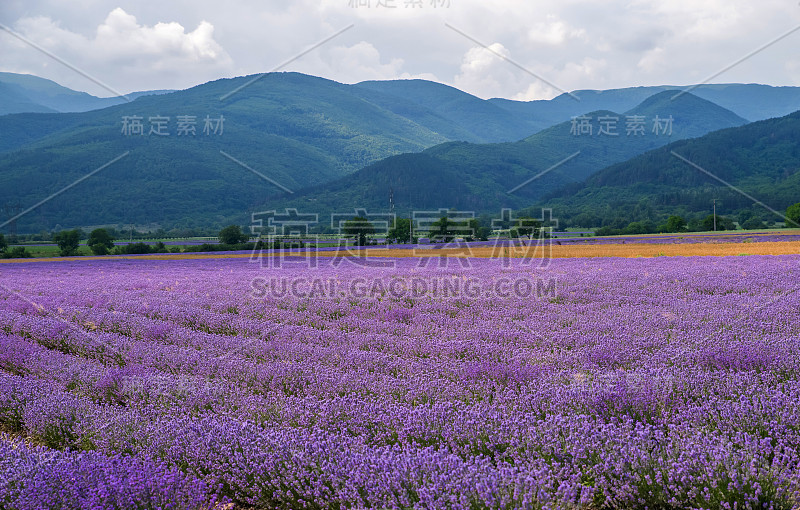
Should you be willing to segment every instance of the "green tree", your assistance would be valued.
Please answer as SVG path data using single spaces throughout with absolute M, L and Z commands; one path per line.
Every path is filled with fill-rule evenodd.
M 99 228 L 92 231 L 89 236 L 87 243 L 92 252 L 96 255 L 107 255 L 114 246 L 114 240 L 107 230 L 102 228 Z
M 795 228 L 800 227 L 800 203 L 796 203 L 788 207 L 786 214 L 787 222 L 786 226 L 791 228 Z
M 571 222 L 573 227 L 592 228 L 601 226 L 600 223 L 600 218 L 596 215 L 585 212 L 580 213 L 573 218 Z
M 540 221 L 529 217 L 521 217 L 516 220 L 516 225 L 509 231 L 510 237 L 515 238 L 519 237 L 538 238 L 541 230 L 542 224 Z
M 53 236 L 53 240 L 57 243 L 62 257 L 74 255 L 77 253 L 80 239 L 80 232 L 77 228 L 73 230 L 66 230 L 58 232 Z
M 766 228 L 766 226 L 761 218 L 756 216 L 752 216 L 741 224 L 742 229 L 752 230 L 757 229 L 762 229 Z
M 229 225 L 221 230 L 218 235 L 219 240 L 223 244 L 233 245 L 247 242 L 249 240 L 249 236 L 243 233 L 241 229 L 238 225 Z
M 468 223 L 470 231 L 473 232 L 471 238 L 476 239 L 482 241 L 486 241 L 491 233 L 491 229 L 488 227 L 482 225 L 478 219 L 471 219 Z
M 729 230 L 734 230 L 735 228 L 733 221 L 729 218 L 724 217 L 717 215 L 716 218 L 716 230 L 720 231 Z M 702 224 L 703 230 L 708 231 L 714 230 L 714 226 L 715 222 L 714 220 L 715 216 L 712 214 L 707 216 L 703 219 Z
M 354 238 L 357 246 L 367 246 L 368 236 L 375 233 L 375 228 L 365 217 L 356 216 L 344 223 L 342 227 L 342 233 L 346 236 Z
M 429 233 L 429 240 L 432 242 L 451 242 L 454 238 L 456 234 L 457 223 L 445 216 L 432 223 Z
M 411 241 L 411 220 L 408 218 L 397 218 L 393 227 L 389 231 L 387 235 L 387 239 L 396 241 L 402 243 L 407 243 Z
M 690 232 L 698 232 L 704 230 L 703 223 L 703 218 L 696 217 L 689 220 L 687 224 L 687 230 Z
M 756 215 L 752 210 L 748 209 L 744 209 L 739 211 L 736 217 L 736 221 L 741 225 L 742 225 L 750 219 Z
M 8 244 L 3 234 L 1 232 L 0 234 L 0 253 L 1 253 L 5 252 L 8 247 Z
M 673 215 L 668 218 L 664 229 L 666 232 L 673 233 L 685 232 L 687 229 L 687 223 L 685 219 L 680 216 Z
M 118 254 L 147 254 L 152 253 L 151 247 L 147 244 L 142 242 L 137 242 L 121 246 L 117 246 L 113 253 Z
M 622 230 L 614 228 L 610 226 L 605 226 L 595 229 L 594 235 L 599 237 L 620 235 Z
M 8 250 L 3 253 L 3 258 L 30 258 L 33 256 L 28 252 L 24 246 L 16 246 Z
M 622 229 L 622 233 L 626 235 L 631 235 L 646 234 L 651 233 L 655 230 L 655 226 L 652 222 L 648 220 L 632 222 Z

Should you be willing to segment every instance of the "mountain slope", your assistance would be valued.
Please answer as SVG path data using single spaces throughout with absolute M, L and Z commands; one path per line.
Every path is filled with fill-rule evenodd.
M 633 108 L 649 97 L 653 95 L 676 87 L 633 87 L 629 88 L 606 90 L 576 90 L 569 94 L 565 93 L 550 100 L 518 101 L 498 98 L 490 99 L 490 102 L 508 111 L 513 115 L 533 119 L 544 128 L 565 122 L 575 116 L 581 115 L 587 112 L 603 110 L 623 112 Z
M 295 190 L 333 180 L 390 155 L 418 151 L 449 139 L 445 136 L 366 99 L 359 88 L 292 72 L 267 74 L 226 99 L 219 99 L 254 79 L 250 77 L 220 80 L 170 94 L 141 97 L 132 102 L 85 113 L 57 114 L 21 114 L 0 116 L 0 131 L 9 135 L 0 138 L 0 182 L 0 203 L 15 200 L 31 205 L 128 150 L 130 155 L 45 206 L 39 216 L 29 215 L 19 221 L 19 229 L 52 228 L 56 221 L 63 226 L 109 223 L 195 222 L 199 224 L 219 224 L 226 218 L 246 216 L 248 209 L 285 188 Z M 141 117 L 145 134 L 128 136 L 122 133 L 124 118 Z M 178 116 L 195 116 L 195 136 L 178 136 Z M 442 123 L 442 130 L 452 135 L 462 128 L 430 111 L 425 116 L 429 124 Z M 224 115 L 223 134 L 217 135 L 203 133 L 205 116 L 213 120 Z M 149 134 L 156 116 L 168 118 L 166 137 Z M 90 201 L 96 204 L 96 211 L 73 205 Z M 132 204 L 126 212 L 115 205 Z M 220 151 L 248 166 L 238 165 Z
M 437 145 L 418 154 L 406 154 L 388 158 L 332 183 L 324 184 L 291 197 L 276 197 L 265 204 L 266 209 L 293 207 L 324 215 L 340 210 L 350 210 L 354 206 L 383 211 L 388 207 L 388 197 L 392 192 L 397 212 L 405 213 L 415 209 L 455 208 L 485 212 L 496 211 L 503 207 L 519 208 L 524 207 L 571 182 L 578 182 L 613 163 L 622 161 L 675 140 L 745 123 L 744 119 L 709 102 L 687 94 L 673 101 L 674 92 L 666 91 L 647 99 L 640 105 L 623 115 L 607 111 L 593 112 L 585 116 L 593 134 L 575 134 L 572 120 L 547 129 L 518 142 L 494 144 L 477 144 L 454 142 Z M 645 120 L 645 132 L 626 134 L 627 115 L 642 115 Z M 673 117 L 672 133 L 653 133 L 650 125 L 657 115 L 663 118 Z M 617 135 L 601 133 L 604 118 L 618 119 Z
M 705 99 L 733 112 L 748 121 L 754 121 L 783 116 L 800 109 L 800 87 L 777 87 L 755 84 L 705 84 L 698 86 L 650 86 L 605 90 L 578 90 L 568 94 L 562 94 L 551 100 L 543 100 L 526 102 L 503 99 L 491 99 L 490 102 L 506 110 L 513 115 L 533 119 L 544 127 L 562 122 L 588 111 L 598 110 L 627 111 L 653 95 L 670 90 L 673 96 L 680 90 L 687 90 L 695 96 Z
M 800 109 L 800 87 L 786 86 L 777 87 L 758 84 L 716 84 L 714 85 L 704 85 L 691 91 L 696 95 L 720 105 L 751 121 L 755 121 L 784 116 Z
M 581 217 L 579 222 L 593 218 L 608 221 L 618 217 L 634 220 L 659 220 L 669 214 L 711 214 L 712 200 L 717 199 L 717 214 L 732 214 L 751 209 L 766 218 L 781 222 L 780 217 L 757 205 L 742 193 L 748 194 L 779 212 L 784 212 L 787 206 L 800 201 L 800 115 L 799 111 L 784 117 L 765 120 L 739 127 L 717 131 L 695 139 L 679 141 L 602 170 L 580 185 L 565 188 L 544 201 L 542 205 L 553 208 L 558 217 L 567 219 Z M 704 169 L 699 170 L 681 157 Z M 717 179 L 725 181 L 734 187 L 728 187 Z
M 538 122 L 529 117 L 515 115 L 496 105 L 446 85 L 424 80 L 392 80 L 390 81 L 369 81 L 360 83 L 355 86 L 365 91 L 380 92 L 383 96 L 401 99 L 403 105 L 413 104 L 423 107 L 426 111 L 430 111 L 471 133 L 473 137 L 450 137 L 461 141 L 483 142 L 496 142 L 518 140 L 551 125 Z M 386 108 L 392 109 L 387 103 Z
M 108 223 L 214 226 L 233 221 L 245 222 L 251 211 L 291 206 L 324 214 L 357 206 L 386 211 L 391 190 L 398 211 L 447 207 L 492 212 L 502 207 L 525 208 L 571 183 L 580 182 L 601 169 L 677 140 L 745 123 L 738 115 L 688 93 L 674 99 L 676 90 L 661 91 L 622 113 L 599 109 L 584 116 L 591 133 L 574 131 L 581 119 L 560 123 L 517 142 L 483 144 L 446 141 L 453 139 L 477 139 L 495 132 L 489 121 L 493 110 L 475 106 L 490 104 L 446 86 L 415 81 L 374 84 L 347 85 L 295 73 L 270 73 L 223 101 L 219 99 L 255 77 L 220 80 L 170 94 L 141 97 L 132 102 L 86 113 L 54 114 L 20 114 L 0 116 L 0 179 L 0 204 L 19 201 L 23 205 L 34 204 L 122 154 L 130 154 L 18 221 L 20 231 Z M 128 137 L 121 133 L 124 117 L 142 117 L 146 134 Z M 177 136 L 177 116 L 196 116 L 195 136 Z M 225 120 L 223 135 L 203 134 L 204 118 L 216 119 L 223 115 Z M 148 134 L 153 116 L 169 117 L 167 137 Z M 477 121 L 464 127 L 452 119 L 474 108 Z M 654 118 L 672 119 L 671 131 L 653 132 Z M 640 131 L 628 133 L 629 116 L 644 117 Z M 628 104 L 624 93 L 607 95 L 619 104 Z M 616 136 L 606 133 L 609 119 L 615 119 Z M 282 197 L 282 188 L 296 193 Z
M 385 82 L 366 82 L 355 85 L 345 85 L 320 78 L 293 73 L 274 73 L 258 80 L 256 89 L 246 88 L 222 103 L 235 104 L 254 90 L 263 90 L 265 80 L 276 87 L 272 94 L 262 94 L 256 98 L 270 104 L 254 106 L 265 114 L 279 116 L 265 121 L 262 126 L 274 125 L 278 131 L 283 124 L 297 122 L 293 117 L 311 116 L 304 122 L 326 124 L 339 121 L 330 115 L 344 115 L 348 124 L 354 115 L 374 115 L 376 111 L 392 118 L 392 122 L 425 133 L 423 142 L 418 145 L 417 135 L 406 136 L 410 147 L 422 148 L 448 140 L 460 140 L 477 142 L 518 140 L 539 129 L 488 102 L 448 86 L 420 80 Z M 54 97 L 69 97 L 71 101 L 92 101 L 101 99 L 64 88 L 52 82 L 31 76 L 0 73 L 0 87 L 5 79 L 10 80 L 6 87 L 14 89 L 13 111 L 31 110 L 36 112 L 65 111 L 64 102 L 45 100 Z M 57 119 L 33 115 L 8 118 L 0 116 L 0 131 L 12 134 L 0 141 L 0 152 L 7 152 L 44 139 L 55 132 L 73 130 L 80 122 L 89 123 L 94 117 L 65 117 Z M 256 77 L 250 76 L 227 80 L 220 80 L 199 86 L 204 91 L 220 88 L 220 96 Z M 163 101 L 166 107 L 187 97 L 197 98 L 193 87 Z M 295 105 L 300 103 L 304 105 L 302 110 L 289 111 L 279 105 Z M 25 84 L 27 93 L 36 99 L 29 99 L 20 92 L 21 84 Z M 124 105 L 122 98 L 106 98 L 110 101 Z M 401 151 L 378 151 L 381 157 Z M 340 101 L 349 108 L 342 108 L 330 101 Z M 319 106 L 312 103 L 311 98 L 321 99 Z M 396 129 L 393 125 L 385 134 L 389 135 Z
M 168 93 L 172 91 L 157 90 L 131 93 L 127 95 L 127 99 L 120 97 L 99 98 L 84 92 L 76 91 L 60 85 L 52 81 L 32 75 L 0 72 L 0 115 L 12 113 L 63 112 L 83 112 L 125 103 L 138 97 L 147 95 Z
M 36 113 L 51 113 L 57 110 L 47 107 L 32 100 L 17 86 L 0 81 L 0 115 L 12 113 L 23 113 L 27 112 Z

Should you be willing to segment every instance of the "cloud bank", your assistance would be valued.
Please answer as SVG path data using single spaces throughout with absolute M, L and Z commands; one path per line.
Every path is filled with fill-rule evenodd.
M 637 0 L 610 0 L 606 2 L 498 0 L 300 0 L 293 2 L 247 0 L 225 5 L 209 0 L 177 0 L 172 2 L 81 0 L 67 4 L 54 0 L 9 0 L 0 7 L 0 21 L 30 40 L 122 92 L 162 88 L 184 88 L 213 79 L 264 72 L 289 59 L 352 23 L 354 27 L 285 68 L 349 83 L 375 79 L 426 78 L 450 84 L 481 97 L 503 97 L 524 100 L 550 98 L 564 90 L 662 84 L 689 84 L 699 82 L 800 24 L 800 5 L 780 0 L 704 0 L 673 0 L 669 2 Z M 758 82 L 779 85 L 800 85 L 799 30 L 715 78 L 714 82 Z M 37 74 L 76 89 L 107 96 L 108 92 L 6 33 L 0 31 L 0 70 Z M 497 57 L 496 52 L 521 65 L 526 72 Z M 470 37 L 447 28 L 446 23 Z

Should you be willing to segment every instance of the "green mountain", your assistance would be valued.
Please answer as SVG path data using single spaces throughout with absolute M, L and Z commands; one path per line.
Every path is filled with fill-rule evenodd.
M 481 137 L 477 134 L 417 103 L 411 104 L 406 117 L 380 105 L 392 105 L 399 111 L 400 98 L 360 87 L 295 73 L 271 73 L 253 81 L 256 76 L 219 80 L 183 91 L 140 97 L 132 102 L 83 113 L 56 114 L 32 113 L 0 116 L 0 171 L 0 203 L 34 204 L 124 153 L 125 157 L 19 220 L 18 231 L 108 223 L 182 225 L 215 225 L 245 217 L 249 209 L 284 189 L 297 190 L 331 181 L 388 156 L 419 151 L 455 137 Z M 181 116 L 195 116 L 195 135 L 180 136 L 178 124 Z M 221 134 L 204 133 L 206 116 L 212 121 L 224 117 Z M 167 118 L 164 137 L 152 133 L 156 117 Z M 135 116 L 143 124 L 143 134 L 131 134 L 126 127 Z M 442 93 L 464 96 L 452 88 Z
M 584 183 L 565 188 L 545 199 L 540 205 L 553 208 L 555 216 L 583 226 L 600 226 L 624 217 L 624 222 L 649 220 L 659 222 L 672 213 L 687 217 L 711 214 L 713 200 L 717 200 L 717 214 L 736 215 L 750 210 L 766 220 L 781 221 L 780 217 L 761 205 L 754 203 L 754 199 L 782 214 L 789 205 L 800 201 L 800 111 L 786 116 L 714 132 L 695 139 L 679 141 L 609 167 L 595 174 Z
M 709 100 L 751 121 L 782 116 L 800 109 L 800 87 L 777 87 L 755 84 L 706 84 L 698 86 L 647 86 L 605 90 L 579 90 L 563 94 L 551 100 L 517 101 L 499 98 L 484 100 L 443 84 L 422 80 L 364 81 L 353 86 L 353 93 L 388 110 L 441 134 L 449 139 L 482 143 L 517 140 L 586 112 L 599 110 L 628 111 L 650 96 L 666 90 L 687 90 L 698 97 Z M 127 99 L 120 97 L 100 98 L 69 89 L 49 80 L 26 74 L 0 73 L 0 115 L 11 113 L 82 112 L 125 103 Z M 171 92 L 155 90 L 127 94 L 128 101 L 146 95 Z
M 129 93 L 126 97 L 117 97 L 101 98 L 64 87 L 50 80 L 27 74 L 0 72 L 0 115 L 16 113 L 83 112 L 125 103 L 138 97 L 147 95 L 168 93 L 172 91 L 161 90 Z
M 291 196 L 274 197 L 264 203 L 263 210 L 279 210 L 288 207 L 324 215 L 357 207 L 373 211 L 385 211 L 389 206 L 389 195 L 393 196 L 396 211 L 404 214 L 411 210 L 449 208 L 482 212 L 497 212 L 501 207 L 523 208 L 570 183 L 579 182 L 608 166 L 680 139 L 698 136 L 718 129 L 745 124 L 746 120 L 712 103 L 687 93 L 672 101 L 675 91 L 665 91 L 651 97 L 624 114 L 602 111 L 593 112 L 572 121 L 559 124 L 514 143 L 478 144 L 451 142 L 435 146 L 417 154 L 405 154 L 384 159 L 342 179 L 312 188 Z M 652 131 L 656 116 L 663 120 L 673 119 L 670 132 Z M 628 131 L 629 123 L 637 119 L 641 129 Z
M 518 140 L 558 122 L 540 121 L 531 116 L 517 115 L 488 101 L 476 97 L 449 86 L 424 80 L 393 80 L 391 81 L 371 81 L 359 83 L 355 86 L 365 92 L 378 92 L 383 99 L 375 99 L 384 107 L 418 122 L 423 123 L 409 108 L 413 106 L 420 107 L 426 112 L 432 112 L 464 132 L 453 133 L 449 138 L 462 141 L 479 142 L 497 142 Z
M 25 112 L 42 113 L 49 113 L 57 111 L 34 101 L 29 97 L 17 86 L 0 81 L 0 115 L 11 113 L 21 113 Z
M 17 221 L 19 232 L 102 224 L 126 224 L 172 226 L 218 226 L 229 222 L 247 223 L 251 211 L 293 207 L 323 214 L 360 207 L 385 212 L 392 192 L 397 212 L 444 207 L 493 213 L 501 207 L 525 208 L 568 186 L 575 191 L 585 179 L 604 168 L 678 140 L 745 123 L 745 119 L 692 93 L 675 96 L 678 91 L 644 87 L 611 91 L 579 91 L 580 103 L 565 95 L 548 102 L 519 103 L 499 100 L 484 101 L 447 86 L 417 79 L 347 85 L 295 73 L 272 73 L 254 81 L 255 76 L 219 80 L 178 92 L 142 96 L 131 102 L 81 113 L 29 113 L 0 115 L 0 204 L 17 203 L 24 208 L 46 199 L 46 203 Z M 756 103 L 766 112 L 776 111 L 775 94 L 791 104 L 793 87 L 776 88 L 752 85 L 698 87 L 697 92 L 716 93 L 734 103 L 745 103 L 749 93 L 762 96 Z M 123 134 L 125 120 L 139 116 L 145 133 L 139 135 Z M 180 116 L 194 116 L 194 135 L 180 135 L 178 125 Z M 18 83 L 0 82 L 0 90 L 23 102 Z M 168 118 L 165 137 L 150 133 L 158 116 Z M 206 118 L 212 123 L 223 116 L 224 126 L 219 134 L 204 131 Z M 655 117 L 672 122 L 654 131 Z M 59 90 L 46 83 L 34 81 L 45 91 Z M 608 104 L 625 108 L 574 108 Z M 513 137 L 536 131 L 534 135 L 512 142 Z M 557 116 L 567 116 L 559 124 L 547 127 Z M 636 127 L 630 126 L 636 115 L 644 120 Z M 487 140 L 504 140 L 499 143 L 473 143 Z M 48 198 L 76 181 L 67 191 Z M 107 168 L 102 165 L 124 155 Z M 583 118 L 568 118 L 589 111 Z
M 625 112 L 635 107 L 649 97 L 666 90 L 674 90 L 676 87 L 635 87 L 620 89 L 604 90 L 579 90 L 568 93 L 564 93 L 550 100 L 519 101 L 497 98 L 488 101 L 507 111 L 514 116 L 533 120 L 543 129 L 569 120 L 573 117 L 581 115 L 587 112 L 606 110 L 618 112 Z
M 353 116 L 365 115 L 368 124 L 379 110 L 381 116 L 392 118 L 389 122 L 365 128 L 374 129 L 390 128 L 384 135 L 405 138 L 408 143 L 404 149 L 385 152 L 380 146 L 377 151 L 381 157 L 406 150 L 418 150 L 449 139 L 480 142 L 517 140 L 541 128 L 483 100 L 448 86 L 420 80 L 377 82 L 366 82 L 355 85 L 345 85 L 328 80 L 294 73 L 274 73 L 256 81 L 255 89 L 249 86 L 222 103 L 233 104 L 259 90 L 263 91 L 266 83 L 275 88 L 272 94 L 252 97 L 257 101 L 263 99 L 272 104 L 257 105 L 255 110 L 266 116 L 277 115 L 275 119 L 264 120 L 263 127 L 272 124 L 277 132 L 290 133 L 293 127 L 284 128 L 283 123 L 294 124 L 307 115 L 306 124 L 320 123 L 321 130 L 340 121 L 338 115 L 344 114 L 343 123 L 349 126 Z M 63 87 L 51 81 L 27 75 L 0 72 L 0 91 L 9 92 L 0 98 L 0 131 L 10 135 L 0 141 L 0 153 L 14 150 L 41 140 L 58 131 L 67 132 L 79 126 L 90 124 L 102 115 L 48 117 L 35 115 L 3 117 L 1 113 L 24 112 L 40 113 L 53 112 L 83 112 L 128 103 L 122 98 L 98 98 Z M 223 95 L 253 79 L 255 75 L 232 80 L 220 80 L 199 86 L 211 98 L 218 87 Z M 196 87 L 152 104 L 168 109 L 188 98 L 206 100 L 195 93 Z M 292 111 L 278 107 L 279 103 L 303 106 Z M 129 94 L 130 99 L 169 91 Z M 420 144 L 420 134 L 408 135 L 409 128 L 424 133 Z M 335 105 L 336 100 L 348 105 L 349 110 Z
M 751 121 L 755 121 L 784 116 L 800 109 L 800 87 L 788 86 L 776 87 L 758 84 L 717 84 L 715 85 L 704 85 L 691 91 L 696 95 L 720 105 Z
M 628 111 L 647 98 L 664 91 L 673 91 L 671 98 L 680 91 L 685 90 L 698 97 L 712 102 L 735 113 L 748 121 L 754 121 L 783 116 L 800 109 L 800 87 L 778 87 L 756 84 L 707 84 L 698 86 L 651 86 L 604 90 L 578 90 L 568 94 L 564 93 L 551 100 L 543 100 L 526 102 L 503 99 L 491 99 L 490 102 L 506 110 L 513 115 L 533 120 L 544 127 L 553 125 L 585 112 L 596 110 Z

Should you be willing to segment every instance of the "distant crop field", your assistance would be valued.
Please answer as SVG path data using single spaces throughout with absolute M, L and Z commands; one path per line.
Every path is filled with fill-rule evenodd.
M 391 249 L 378 249 L 366 250 L 369 256 L 406 257 L 447 256 L 453 257 L 510 258 L 540 257 L 565 258 L 612 257 L 703 256 L 770 255 L 800 254 L 800 241 L 788 242 L 762 242 L 749 244 L 735 243 L 669 244 L 648 244 L 642 243 L 620 244 L 551 244 L 543 246 L 513 247 L 489 247 L 447 248 L 438 250 L 414 249 L 395 250 Z
M 510 259 L 345 258 L 262 260 L 254 264 L 243 258 L 91 259 L 0 265 L 0 507 L 22 509 L 29 500 L 44 508 L 108 507 L 196 509 L 249 508 L 792 508 L 800 504 L 800 255 L 702 257 Z M 685 247 L 718 254 L 718 245 Z
M 715 256 L 779 255 L 800 254 L 800 240 L 783 241 L 689 242 L 684 243 L 676 242 L 597 242 L 593 239 L 586 239 L 585 242 L 551 240 L 542 245 L 519 246 L 509 245 L 488 246 L 479 242 L 450 248 L 445 245 L 422 245 L 397 248 L 391 246 L 373 247 L 362 249 L 351 247 L 346 250 L 324 249 L 318 252 L 308 251 L 279 251 L 265 250 L 256 254 L 245 252 L 190 253 L 92 257 L 96 259 L 190 260 L 215 259 L 251 259 L 255 257 L 308 257 L 315 254 L 321 258 L 359 257 L 380 258 L 390 257 L 401 258 L 409 257 L 422 258 L 434 257 L 445 258 L 552 258 L 634 257 Z M 85 257 L 56 258 L 57 249 L 49 258 L 36 260 L 28 259 L 0 259 L 0 263 L 12 263 L 79 260 Z

